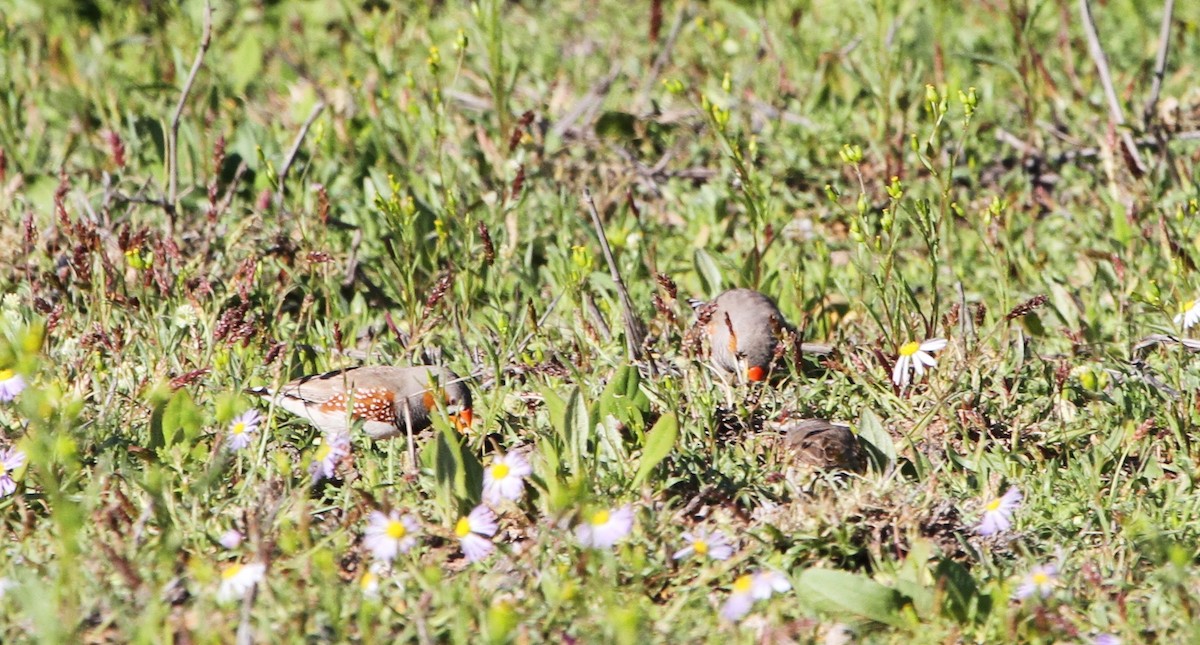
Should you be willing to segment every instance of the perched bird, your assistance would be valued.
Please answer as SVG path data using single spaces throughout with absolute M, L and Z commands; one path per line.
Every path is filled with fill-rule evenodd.
M 453 424 L 461 431 L 472 424 L 473 416 L 470 391 L 454 372 L 442 367 L 426 366 L 402 367 L 378 366 L 348 368 L 303 377 L 287 383 L 276 392 L 263 388 L 252 389 L 252 393 L 275 399 L 281 408 L 307 419 L 324 432 L 347 432 L 355 420 L 362 421 L 365 432 L 375 439 L 388 438 L 407 432 L 414 433 L 429 427 L 434 409 L 442 406 Z
M 743 287 L 725 291 L 709 302 L 689 300 L 698 317 L 690 334 L 698 334 L 708 339 L 710 361 L 717 367 L 744 377 L 750 381 L 762 381 L 766 379 L 776 355 L 780 341 L 795 330 L 786 320 L 773 300 L 760 292 Z M 811 353 L 825 354 L 831 351 L 828 347 L 805 343 L 801 350 Z
M 772 424 L 775 430 L 785 433 L 785 443 L 797 456 L 802 462 L 827 470 L 844 470 L 861 473 L 865 468 L 865 455 L 857 436 L 846 426 L 832 423 L 822 419 L 791 419 L 785 418 Z

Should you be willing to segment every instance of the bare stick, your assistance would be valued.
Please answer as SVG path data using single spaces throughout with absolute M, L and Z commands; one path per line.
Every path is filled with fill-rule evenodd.
M 274 200 L 276 208 L 281 208 L 284 196 L 286 178 L 299 152 L 301 145 L 313 123 L 323 110 L 325 106 L 324 101 L 318 101 L 313 107 L 298 133 L 279 173 L 277 188 Z
M 655 83 L 659 77 L 669 58 L 683 25 L 687 22 L 689 13 L 686 5 L 677 12 L 669 33 L 643 82 L 639 93 L 637 105 L 641 106 L 645 103 Z
M 1090 147 L 1065 151 L 1049 157 L 1041 151 L 1025 143 L 1015 135 L 999 128 L 996 134 L 997 140 L 1016 149 L 1020 153 L 1044 162 L 1052 168 L 1057 168 L 1069 163 L 1085 161 L 1099 157 L 1102 151 L 1098 148 Z M 1166 143 L 1195 141 L 1200 140 L 1200 130 L 1191 130 L 1172 134 L 1168 136 L 1165 142 L 1152 137 L 1142 137 L 1133 142 L 1139 147 L 1157 150 L 1162 149 Z
M 410 465 L 410 474 L 415 474 L 419 473 L 419 469 L 417 465 L 416 450 L 414 440 L 413 426 L 411 408 L 409 404 L 409 400 L 406 398 L 403 403 L 403 408 L 406 431 L 407 446 Z
M 1079 0 L 1080 13 L 1089 45 L 1089 52 L 1097 68 L 1108 103 L 1111 120 L 1119 132 L 1127 153 L 1134 166 L 1134 170 L 1139 174 L 1145 174 L 1146 168 L 1142 161 L 1136 145 L 1126 125 L 1121 106 L 1113 85 L 1106 56 L 1102 47 L 1090 8 L 1089 0 Z
M 1165 0 L 1160 32 L 1160 39 L 1150 93 L 1143 112 L 1143 126 L 1148 128 L 1156 110 L 1166 66 L 1170 42 L 1171 26 L 1173 16 L 1174 0 Z
M 167 143 L 169 170 L 168 180 L 169 184 L 166 208 L 169 218 L 170 234 L 173 235 L 174 223 L 177 204 L 178 186 L 178 134 L 182 113 L 206 54 L 211 44 L 212 30 L 212 8 L 210 3 L 206 1 L 204 11 L 204 22 L 200 45 L 172 117 Z
M 583 197 L 588 207 L 594 227 L 598 236 L 602 250 L 622 303 L 622 312 L 626 330 L 626 345 L 631 362 L 641 359 L 642 344 L 645 338 L 645 328 L 634 312 L 634 308 L 613 256 L 596 207 L 589 189 L 585 187 L 583 191 Z
M 579 121 L 583 119 L 586 126 L 585 114 L 597 108 L 608 94 L 612 84 L 620 73 L 621 68 L 619 62 L 614 61 L 607 75 L 599 80 L 562 118 L 552 125 L 548 133 L 548 137 L 555 138 L 561 138 Z

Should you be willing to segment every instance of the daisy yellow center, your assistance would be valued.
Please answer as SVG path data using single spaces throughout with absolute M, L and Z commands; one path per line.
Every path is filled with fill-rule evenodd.
M 225 569 L 222 573 L 222 579 L 228 580 L 234 577 L 241 572 L 244 566 L 240 564 L 235 564 Z
M 318 461 L 323 461 L 329 457 L 332 451 L 331 445 L 327 443 L 322 443 L 318 448 L 315 456 Z
M 7 476 L 8 472 L 9 472 L 7 466 L 2 462 L 0 462 L 0 478 Z
M 455 533 L 459 538 L 466 537 L 471 531 L 470 522 L 466 516 L 458 520 L 455 527 Z
M 708 553 L 710 547 L 707 541 L 702 539 L 698 539 L 693 542 L 693 548 L 696 553 L 700 555 L 704 555 Z
M 745 593 L 749 592 L 752 586 L 752 575 L 747 574 L 738 578 L 733 584 L 733 589 L 734 593 Z
M 367 571 L 369 572 L 364 573 L 360 580 L 360 587 L 363 589 L 367 589 L 371 587 L 376 581 L 376 577 L 374 573 Z
M 6 381 L 14 377 L 15 372 L 11 369 L 0 370 L 0 382 Z
M 590 524 L 597 526 L 603 525 L 608 523 L 610 518 L 610 513 L 606 510 L 602 510 L 593 514 L 590 520 Z
M 395 520 L 390 520 L 387 525 L 386 530 L 386 535 L 390 538 L 398 540 L 404 538 L 407 533 L 407 527 L 402 522 Z
M 240 435 L 246 432 L 246 424 L 243 422 L 238 422 L 234 424 L 231 430 L 232 434 L 236 435 Z
M 507 477 L 510 471 L 510 467 L 506 464 L 502 463 L 493 464 L 492 472 L 493 478 L 497 480 L 503 479 Z
M 911 357 L 918 351 L 920 346 L 918 342 L 914 341 L 910 341 L 899 348 L 898 352 L 900 356 L 906 356 Z
M 1033 583 L 1038 586 L 1045 586 L 1051 582 L 1050 577 L 1044 572 L 1039 571 L 1032 574 L 1031 578 Z
M 1191 309 L 1195 306 L 1196 302 L 1192 300 L 1182 303 L 1179 309 L 1179 313 L 1184 313 Z M 0 380 L 7 378 L 4 373 L 11 373 L 10 369 L 4 372 L 0 372 Z
M 993 512 L 999 510 L 1002 504 L 1002 498 L 996 498 L 989 502 L 986 506 L 986 511 Z

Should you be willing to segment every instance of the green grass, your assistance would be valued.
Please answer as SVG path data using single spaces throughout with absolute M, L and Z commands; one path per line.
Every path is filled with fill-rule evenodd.
M 1103 632 L 1134 642 L 1190 642 L 1199 638 L 1200 504 L 1191 439 L 1198 421 L 1196 360 L 1177 343 L 1135 348 L 1149 334 L 1180 334 L 1172 318 L 1198 292 L 1197 144 L 1174 134 L 1200 126 L 1195 61 L 1200 60 L 1200 6 L 1179 2 L 1158 116 L 1143 122 L 1162 9 L 1124 0 L 1092 4 L 1117 89 L 1135 136 L 1168 142 L 1141 148 L 1149 172 L 1135 177 L 1118 147 L 1074 2 L 666 2 L 657 39 L 650 38 L 651 3 L 482 3 L 298 2 L 216 7 L 212 42 L 180 116 L 177 206 L 168 205 L 170 122 L 201 39 L 203 4 L 15 0 L 0 12 L 0 368 L 22 373 L 31 386 L 0 410 L 0 443 L 27 453 L 14 494 L 0 498 L 0 641 L 164 641 L 185 633 L 192 642 L 262 641 L 633 642 L 817 642 L 845 624 L 868 642 L 1085 642 Z M 441 424 L 423 439 L 424 468 L 411 471 L 403 439 L 376 443 L 359 434 L 335 479 L 314 485 L 308 471 L 320 432 L 242 390 L 348 364 L 414 364 L 431 360 L 487 376 L 473 383 L 478 423 L 461 442 Z M 683 345 L 690 296 L 709 297 L 734 285 L 768 292 L 808 339 L 835 344 L 835 358 L 821 366 L 790 365 L 770 389 L 725 388 Z M 453 522 L 478 501 L 479 464 L 518 446 L 530 448 L 536 472 L 524 500 L 502 509 L 498 554 L 477 565 L 460 560 Z M 800 465 L 761 423 L 785 411 L 849 422 L 878 451 L 864 476 L 834 476 Z M 421 517 L 421 544 L 396 562 L 373 599 L 357 583 L 371 561 L 361 542 L 371 510 L 397 508 Z M 649 330 L 658 375 L 638 377 L 626 358 L 620 304 L 581 196 L 593 194 L 626 285 Z M 628 504 L 636 510 L 633 534 L 612 550 L 581 549 L 571 529 L 585 511 Z M 761 602 L 737 625 L 717 615 L 740 575 L 765 568 L 785 573 L 794 589 Z M 889 381 L 898 346 L 934 336 L 950 339 L 931 376 L 900 392 Z M 686 529 L 722 528 L 739 546 L 728 562 L 671 561 Z M 974 532 L 986 502 L 1012 485 L 1025 493 L 1012 530 L 987 539 Z M 268 564 L 265 580 L 245 602 L 217 602 L 221 570 L 251 560 Z M 222 447 L 232 418 L 254 406 L 266 417 L 255 443 L 236 454 Z M 1010 599 L 1029 570 L 1057 562 L 1059 583 L 1048 598 Z M 279 179 L 298 132 L 323 101 L 281 187 Z M 247 535 L 235 550 L 216 542 L 231 527 Z M 655 64 L 678 19 L 679 31 L 660 68 Z M 679 285 L 676 299 L 656 282 L 660 273 Z

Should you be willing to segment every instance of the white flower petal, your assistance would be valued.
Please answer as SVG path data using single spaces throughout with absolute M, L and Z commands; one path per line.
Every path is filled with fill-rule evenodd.
M 939 351 L 947 346 L 948 342 L 946 339 L 938 338 L 927 340 L 921 343 L 918 349 L 925 352 L 930 352 Z
M 908 368 L 909 356 L 900 356 L 897 360 L 893 370 L 892 379 L 894 384 L 899 387 L 905 386 L 909 381 Z

